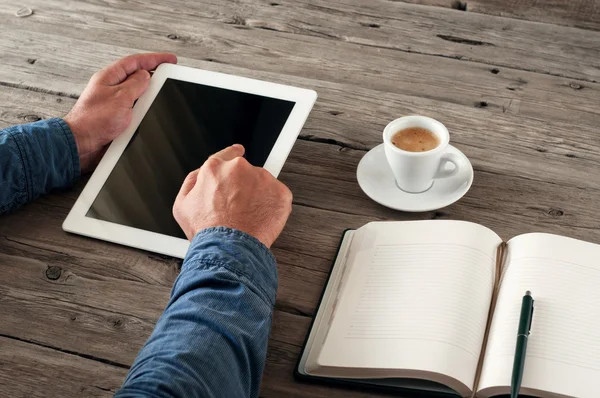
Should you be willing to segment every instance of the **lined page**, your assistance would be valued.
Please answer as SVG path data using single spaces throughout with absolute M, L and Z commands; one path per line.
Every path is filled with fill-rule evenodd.
M 370 223 L 359 232 L 362 237 L 360 249 L 349 256 L 351 271 L 341 293 L 335 314 L 322 351 L 318 359 L 319 366 L 385 369 L 405 369 L 429 371 L 451 376 L 471 388 L 474 378 L 484 334 L 495 274 L 496 251 L 502 240 L 487 228 L 471 223 L 451 221 L 421 221 L 396 223 Z M 388 377 L 395 373 L 388 371 Z
M 513 363 L 522 296 L 529 289 L 535 301 L 532 328 L 528 343 L 525 371 L 522 386 L 532 392 L 543 391 L 569 396 L 584 397 L 598 397 L 597 381 L 600 376 L 600 246 L 555 235 L 541 234 L 527 234 L 515 238 L 509 242 L 509 256 L 492 325 L 480 387 L 509 386 Z

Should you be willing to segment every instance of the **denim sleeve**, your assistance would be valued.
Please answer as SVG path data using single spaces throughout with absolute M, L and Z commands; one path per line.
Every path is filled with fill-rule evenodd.
M 43 194 L 47 193 L 54 189 L 70 186 L 80 175 L 79 155 L 74 137 L 66 122 L 61 119 L 55 118 L 29 124 L 10 127 L 0 131 L 0 214 L 13 210 Z
M 116 393 L 116 397 L 257 397 L 264 365 L 277 287 L 277 272 L 275 259 L 269 250 L 256 239 L 242 232 L 222 227 L 205 229 L 195 236 L 183 263 L 181 272 L 174 284 L 169 302 L 150 337 L 139 353 L 121 389 Z

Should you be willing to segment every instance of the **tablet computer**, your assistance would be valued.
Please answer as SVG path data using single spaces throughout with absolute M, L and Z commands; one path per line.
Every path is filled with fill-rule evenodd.
M 78 198 L 63 224 L 65 231 L 181 258 L 185 256 L 189 244 L 172 215 L 172 206 L 182 183 L 188 173 L 200 167 L 210 155 L 234 143 L 243 144 L 246 150 L 245 156 L 251 164 L 263 167 L 277 177 L 317 97 L 316 91 L 170 64 L 161 64 L 154 73 L 147 90 L 135 104 L 131 123 L 124 133 L 114 140 Z

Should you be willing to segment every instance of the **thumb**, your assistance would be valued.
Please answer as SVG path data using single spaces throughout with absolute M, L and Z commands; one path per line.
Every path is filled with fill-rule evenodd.
M 228 147 L 212 155 L 211 157 L 218 158 L 224 161 L 229 161 L 234 159 L 234 158 L 243 156 L 245 152 L 245 148 L 240 144 L 235 144 Z
M 140 97 L 146 90 L 149 84 L 150 76 L 149 72 L 145 70 L 139 70 L 129 76 L 124 82 L 118 85 L 119 88 L 125 92 L 132 103 Z
M 192 190 L 196 183 L 199 171 L 199 169 L 196 169 L 187 175 L 184 181 L 176 198 L 176 201 L 179 200 L 188 195 L 191 190 Z

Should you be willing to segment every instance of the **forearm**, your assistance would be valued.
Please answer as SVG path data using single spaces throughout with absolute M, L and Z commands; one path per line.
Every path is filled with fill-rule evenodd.
M 212 228 L 200 232 L 194 239 L 172 291 L 171 298 L 153 333 L 138 355 L 117 397 L 257 397 L 266 353 L 277 286 L 277 274 L 275 260 L 266 247 L 255 239 L 238 231 L 222 228 Z
M 0 214 L 13 210 L 30 201 L 54 189 L 70 186 L 79 176 L 80 172 L 79 159 L 75 140 L 67 124 L 61 119 L 49 119 L 29 124 L 14 126 L 0 131 Z

